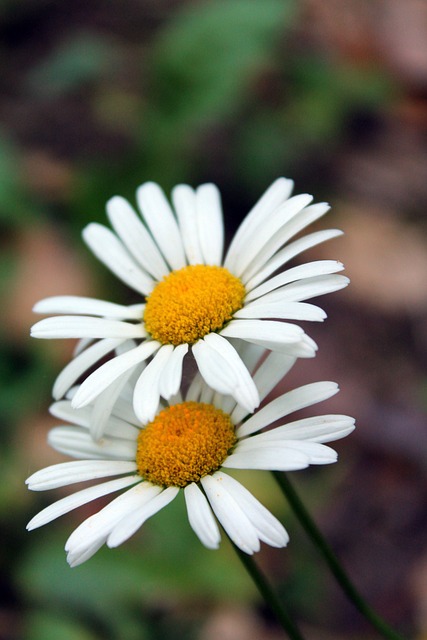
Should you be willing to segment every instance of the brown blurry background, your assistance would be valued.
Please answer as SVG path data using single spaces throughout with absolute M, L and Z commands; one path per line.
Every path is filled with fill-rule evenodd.
M 280 174 L 295 179 L 296 189 L 332 203 L 332 212 L 316 226 L 342 228 L 346 235 L 304 254 L 301 260 L 335 258 L 344 261 L 352 286 L 320 301 L 330 316 L 324 325 L 304 327 L 320 346 L 316 360 L 298 362 L 280 386 L 285 389 L 323 379 L 337 380 L 342 392 L 319 410 L 355 415 L 358 430 L 338 445 L 340 463 L 290 475 L 353 580 L 377 611 L 409 638 L 427 639 L 427 374 L 427 3 L 423 0 L 199 0 L 119 0 L 103 1 L 3 0 L 0 4 L 0 284 L 3 318 L 0 328 L 1 481 L 0 486 L 0 640 L 195 639 L 272 640 L 283 636 L 224 540 L 220 552 L 205 551 L 188 527 L 182 504 L 172 505 L 151 521 L 123 548 L 98 553 L 87 565 L 70 571 L 62 548 L 70 531 L 86 514 L 81 510 L 28 535 L 24 529 L 29 518 L 59 495 L 29 494 L 22 483 L 29 472 L 64 459 L 45 446 L 46 430 L 55 423 L 47 413 L 53 378 L 72 353 L 71 341 L 29 341 L 33 302 L 45 296 L 60 294 L 90 295 L 128 303 L 137 301 L 86 251 L 79 234 L 88 221 L 105 222 L 104 202 L 116 192 L 132 200 L 140 182 L 156 179 L 168 192 L 175 183 L 213 181 L 221 188 L 228 236 L 266 187 Z M 287 551 L 264 548 L 257 558 L 278 589 L 309 640 L 369 639 L 378 637 L 342 595 L 266 472 L 244 475 L 246 484 L 287 525 L 292 539 Z

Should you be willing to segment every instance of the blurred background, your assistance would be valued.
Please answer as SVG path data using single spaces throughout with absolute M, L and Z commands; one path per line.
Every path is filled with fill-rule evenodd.
M 65 493 L 30 494 L 24 487 L 24 479 L 38 468 L 64 460 L 45 445 L 47 431 L 56 422 L 47 414 L 54 377 L 72 353 L 71 341 L 30 341 L 31 307 L 41 297 L 59 294 L 89 295 L 129 303 L 137 301 L 89 254 L 79 235 L 88 221 L 105 222 L 105 201 L 116 193 L 134 200 L 135 188 L 145 180 L 156 180 L 169 192 L 174 183 L 213 181 L 221 188 L 228 236 L 269 184 L 281 174 L 294 179 L 297 192 L 313 192 L 316 201 L 328 200 L 334 207 L 318 228 L 341 227 L 347 235 L 303 255 L 301 260 L 331 258 L 343 260 L 353 284 L 320 302 L 330 315 L 325 325 L 305 327 L 320 346 L 316 360 L 298 362 L 281 387 L 288 388 L 326 378 L 340 382 L 341 394 L 321 406 L 321 411 L 355 415 L 359 429 L 338 446 L 339 464 L 290 474 L 306 503 L 361 592 L 382 615 L 408 637 L 427 639 L 427 428 L 426 424 L 427 278 L 427 3 L 423 0 L 133 0 L 1 0 L 0 5 L 0 288 L 3 300 L 0 333 L 1 478 L 0 487 L 0 640 L 157 640 L 161 638 L 199 640 L 269 640 L 284 637 L 225 541 L 217 553 L 203 549 L 190 529 L 178 500 L 149 522 L 129 543 L 113 551 L 101 551 L 85 566 L 69 570 L 63 548 L 67 535 L 91 510 L 90 506 L 29 534 L 24 525 L 39 509 Z M 287 526 L 292 539 L 287 551 L 264 547 L 257 557 L 309 640 L 372 639 L 378 637 L 344 598 L 266 472 L 239 476 Z

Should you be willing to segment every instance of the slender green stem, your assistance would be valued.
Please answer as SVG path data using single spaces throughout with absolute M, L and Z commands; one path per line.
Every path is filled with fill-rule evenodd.
M 276 616 L 282 627 L 291 640 L 304 640 L 304 639 L 282 603 L 255 562 L 253 557 L 243 552 L 231 541 L 233 547 L 255 584 L 267 604 Z
M 326 541 L 296 492 L 293 486 L 285 474 L 281 472 L 272 472 L 275 478 L 293 510 L 300 521 L 307 534 L 323 556 L 337 581 L 349 599 L 359 611 L 377 630 L 383 637 L 389 640 L 405 640 L 402 636 L 395 631 L 370 607 L 359 593 L 344 570 L 331 548 Z

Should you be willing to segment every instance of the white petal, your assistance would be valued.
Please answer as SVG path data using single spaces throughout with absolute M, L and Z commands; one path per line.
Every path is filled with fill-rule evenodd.
M 238 429 L 236 433 L 238 439 L 251 434 L 293 412 L 330 398 L 338 392 L 338 384 L 331 382 L 317 382 L 300 387 L 282 395 L 272 401 L 252 416 L 242 425 Z
M 71 535 L 66 542 L 65 549 L 73 558 L 89 549 L 95 544 L 100 541 L 104 542 L 112 530 L 122 519 L 126 519 L 136 509 L 146 502 L 154 498 L 163 489 L 146 482 L 141 482 L 116 498 L 105 507 L 95 514 L 86 519 Z
M 220 265 L 222 261 L 224 234 L 221 199 L 218 188 L 213 184 L 205 184 L 198 187 L 196 194 L 197 217 L 198 235 L 200 240 L 200 244 L 205 264 L 212 265 Z
M 251 291 L 290 260 L 304 251 L 330 239 L 337 237 L 344 233 L 339 230 L 334 229 L 330 230 L 324 230 L 312 233 L 302 237 L 286 246 L 275 254 L 263 266 L 248 282 L 244 281 L 245 287 L 247 291 Z
M 245 239 L 245 244 L 237 258 L 234 269 L 235 275 L 241 276 L 252 262 L 258 255 L 278 234 L 294 217 L 312 201 L 312 195 L 304 194 L 292 197 L 285 202 L 276 210 L 257 228 Z
M 221 474 L 217 472 L 216 474 L 206 476 L 201 479 L 201 483 L 211 506 L 217 518 L 232 541 L 243 551 L 249 554 L 259 551 L 260 546 L 257 533 L 247 516 L 223 484 Z
M 242 440 L 236 447 L 232 456 L 241 456 L 242 461 L 246 457 L 251 458 L 252 455 L 258 456 L 262 451 L 267 452 L 271 452 L 271 455 L 281 462 L 284 455 L 292 454 L 296 451 L 301 453 L 307 457 L 309 464 L 328 464 L 336 462 L 337 458 L 337 453 L 331 448 L 323 444 L 306 441 L 287 439 L 281 439 L 278 434 L 276 438 L 264 438 L 264 433 Z
M 264 219 L 268 218 L 291 194 L 293 187 L 293 181 L 283 178 L 279 178 L 271 185 L 254 206 L 241 223 L 230 245 L 223 265 L 233 273 L 236 261 L 240 252 L 245 245 L 246 239 L 251 233 L 263 223 Z
M 99 341 L 87 348 L 76 356 L 61 372 L 56 379 L 53 388 L 52 395 L 56 400 L 64 396 L 68 389 L 75 383 L 77 379 L 98 361 L 125 341 L 124 339 L 108 338 Z
M 174 349 L 173 345 L 162 345 L 153 359 L 144 370 L 136 383 L 133 398 L 133 406 L 136 416 L 144 423 L 150 422 L 155 416 L 159 403 L 160 397 L 159 382 L 163 372 L 171 357 Z
M 266 319 L 271 318 L 291 320 L 314 321 L 323 321 L 326 317 L 326 313 L 319 307 L 315 305 L 306 303 L 281 301 L 273 302 L 263 302 L 263 298 L 260 299 L 246 305 L 234 314 L 235 319 Z
M 246 514 L 255 528 L 259 539 L 274 547 L 281 547 L 286 546 L 289 540 L 289 536 L 283 526 L 249 491 L 233 478 L 224 473 L 220 473 L 222 482 L 227 489 Z
M 296 361 L 296 358 L 281 353 L 271 352 L 263 362 L 255 373 L 253 378 L 259 392 L 261 401 L 268 395 L 289 371 Z M 241 406 L 237 405 L 231 415 L 232 423 L 237 424 L 246 417 L 247 413 Z
M 146 337 L 147 334 L 143 327 L 142 323 L 133 324 L 116 320 L 110 320 L 103 318 L 95 318 L 87 316 L 57 316 L 44 319 L 36 323 L 31 330 L 31 335 L 36 338 L 49 339 L 54 338 L 58 339 L 63 338 L 141 338 Z
M 243 282 L 247 282 L 261 270 L 269 259 L 287 242 L 294 236 L 307 226 L 325 214 L 330 208 L 327 203 L 318 203 L 305 208 L 296 215 L 273 235 L 253 259 L 241 276 Z
M 138 365 L 136 365 L 122 374 L 103 391 L 97 397 L 94 401 L 90 422 L 90 434 L 95 441 L 99 440 L 105 431 L 107 423 L 110 418 L 115 404 L 123 388 Z
M 82 383 L 72 401 L 73 407 L 77 408 L 87 405 L 123 373 L 131 368 L 135 365 L 147 359 L 160 347 L 160 343 L 153 341 L 146 341 L 134 349 L 128 352 L 114 358 L 104 364 L 95 371 Z
M 189 264 L 203 264 L 204 260 L 200 245 L 197 222 L 196 198 L 194 190 L 190 186 L 182 184 L 175 187 L 172 192 L 172 200 L 177 214 L 181 236 Z
M 186 266 L 186 261 L 180 233 L 176 219 L 168 202 L 163 192 L 157 184 L 151 182 L 147 182 L 139 187 L 137 191 L 137 197 L 138 205 L 149 228 L 156 242 L 172 269 L 176 270 Z
M 112 530 L 107 540 L 107 545 L 111 548 L 117 547 L 134 534 L 142 525 L 146 520 L 166 506 L 175 498 L 179 491 L 178 487 L 168 487 L 149 501 L 137 506 L 133 512 L 119 522 Z
M 108 218 L 116 232 L 128 250 L 134 258 L 143 268 L 147 272 L 157 280 L 162 280 L 164 276 L 168 274 L 169 270 L 160 252 L 149 233 L 136 213 L 127 200 L 119 196 L 115 196 L 108 201 L 106 206 Z
M 134 472 L 136 469 L 136 463 L 132 461 L 89 460 L 78 460 L 56 464 L 45 468 L 34 473 L 25 481 L 29 489 L 35 491 L 49 490 L 79 482 L 94 480 L 111 476 Z
M 282 449 L 271 447 L 273 448 L 265 448 L 248 451 L 234 453 L 227 457 L 222 466 L 225 468 L 287 471 L 303 469 L 309 466 L 309 457 L 301 452 L 287 449 L 281 450 Z
M 68 400 L 62 400 L 52 404 L 49 410 L 51 414 L 60 419 L 69 421 L 74 425 L 82 427 L 89 430 L 92 418 L 92 407 L 85 407 L 77 409 L 72 407 L 72 403 Z M 139 429 L 121 418 L 113 415 L 111 415 L 109 419 L 105 424 L 105 433 L 108 435 L 134 441 L 138 435 Z
M 133 476 L 118 479 L 96 485 L 82 490 L 55 502 L 38 513 L 27 525 L 27 530 L 32 530 L 46 524 L 70 511 L 98 498 L 128 487 L 141 480 L 140 476 Z
M 286 440 L 290 439 L 305 440 L 322 443 L 334 441 L 346 436 L 353 431 L 355 427 L 353 418 L 343 415 L 321 415 L 302 419 L 285 424 L 268 431 L 259 435 L 265 440 L 274 440 L 281 439 Z M 248 440 L 251 440 L 260 436 L 254 436 Z
M 102 546 L 107 538 L 103 537 L 98 537 L 96 542 L 86 547 L 75 552 L 71 551 L 67 553 L 67 561 L 71 568 L 73 568 L 82 564 L 92 557 Z
M 82 234 L 84 240 L 94 254 L 107 268 L 126 284 L 143 295 L 148 295 L 153 288 L 154 282 L 152 278 L 138 266 L 136 262 L 132 259 L 124 246 L 112 231 L 106 227 L 97 223 L 91 223 L 84 229 Z
M 199 340 L 193 347 L 193 352 L 201 374 L 209 386 L 219 392 L 231 395 L 251 413 L 259 404 L 258 392 L 252 379 L 246 367 L 234 348 L 229 342 L 217 334 L 212 333 L 205 336 L 204 340 Z
M 347 286 L 350 281 L 346 276 L 332 274 L 328 276 L 319 276 L 310 278 L 306 278 L 279 288 L 263 296 L 261 300 L 265 303 L 271 303 L 293 301 L 300 301 L 337 291 Z
M 268 280 L 248 293 L 245 299 L 245 303 L 259 298 L 267 293 L 292 282 L 295 282 L 307 278 L 323 275 L 328 275 L 343 270 L 344 266 L 340 262 L 332 260 L 323 260 L 302 264 L 287 270 Z
M 277 322 L 266 320 L 232 320 L 221 330 L 220 335 L 227 337 L 237 338 L 258 344 L 262 346 L 264 342 L 293 343 L 299 342 L 304 334 L 303 329 L 299 326 L 283 322 Z
M 161 374 L 159 382 L 159 388 L 160 394 L 163 398 L 168 399 L 177 394 L 181 384 L 182 376 L 183 360 L 188 351 L 188 344 L 182 344 L 175 347 L 168 361 Z
M 204 382 L 202 389 L 200 397 L 199 402 L 207 404 L 212 404 L 216 392 L 209 386 L 205 383 Z
M 77 296 L 53 296 L 37 302 L 33 309 L 34 312 L 44 314 L 73 314 L 103 316 L 111 319 L 132 320 L 142 320 L 144 305 L 136 305 L 126 306 L 92 298 Z
M 221 538 L 219 529 L 205 496 L 195 483 L 192 483 L 184 488 L 184 494 L 189 522 L 191 527 L 205 547 L 212 549 L 218 548 Z
M 199 372 L 196 372 L 191 382 L 186 395 L 186 401 L 199 401 L 202 390 L 205 385 L 204 380 Z
M 88 347 L 89 347 L 92 342 L 93 342 L 93 339 L 89 338 L 85 338 L 78 340 L 74 348 L 73 353 L 73 357 L 75 357 Z
M 89 435 L 87 430 L 77 427 L 62 426 L 51 429 L 48 436 L 48 444 L 58 451 L 65 454 L 78 459 L 92 459 L 131 460 L 135 461 L 136 449 L 136 442 L 122 439 L 106 437 L 95 443 Z

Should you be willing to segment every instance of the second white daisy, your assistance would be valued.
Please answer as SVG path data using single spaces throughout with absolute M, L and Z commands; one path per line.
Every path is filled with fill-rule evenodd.
M 235 545 L 248 554 L 259 551 L 261 541 L 275 547 L 284 547 L 288 541 L 288 535 L 279 521 L 246 489 L 223 469 L 298 470 L 313 464 L 326 464 L 336 462 L 336 452 L 324 444 L 345 436 L 354 429 L 354 419 L 341 415 L 325 415 L 288 422 L 260 434 L 262 429 L 296 411 L 331 397 L 339 389 L 335 383 L 319 382 L 290 391 L 272 401 L 250 416 L 229 397 L 212 392 L 197 373 L 184 400 L 176 396 L 174 403 L 160 409 L 153 420 L 141 426 L 133 413 L 124 389 L 107 423 L 104 439 L 94 443 L 89 431 L 91 415 L 90 407 L 74 410 L 69 400 L 57 402 L 50 408 L 54 416 L 71 422 L 73 426 L 60 426 L 51 430 L 48 440 L 55 449 L 78 460 L 58 464 L 36 472 L 26 481 L 31 490 L 42 491 L 81 482 L 103 479 L 100 483 L 63 498 L 44 509 L 28 523 L 28 529 L 35 529 L 80 506 L 117 491 L 123 492 L 103 508 L 85 520 L 70 536 L 65 546 L 70 566 L 76 566 L 87 560 L 105 543 L 110 547 L 116 547 L 133 535 L 146 520 L 168 504 L 183 489 L 189 523 L 201 542 L 208 548 L 218 548 L 220 533 L 215 516 Z M 277 354 L 271 354 L 254 375 L 261 399 L 269 393 L 293 361 Z

